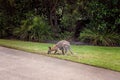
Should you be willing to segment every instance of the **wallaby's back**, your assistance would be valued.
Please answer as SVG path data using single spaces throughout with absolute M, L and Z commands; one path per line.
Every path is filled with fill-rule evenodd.
M 60 49 L 63 48 L 67 46 L 68 47 L 70 47 L 70 43 L 68 41 L 64 40 L 60 41 L 55 45 Z

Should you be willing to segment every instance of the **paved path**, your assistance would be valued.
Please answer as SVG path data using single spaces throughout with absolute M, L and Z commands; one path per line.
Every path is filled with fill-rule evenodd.
M 82 64 L 75 63 L 73 62 L 61 60 L 44 56 L 35 54 L 33 54 L 26 52 L 12 49 L 1 47 L 0 48 L 0 80 L 120 80 L 120 73 L 118 72 L 113 71 L 100 68 L 98 68 Z

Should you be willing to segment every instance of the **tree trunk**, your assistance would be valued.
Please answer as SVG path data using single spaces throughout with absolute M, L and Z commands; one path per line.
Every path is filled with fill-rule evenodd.
M 50 24 L 53 28 L 54 25 L 53 24 L 53 15 L 51 11 L 50 12 Z
M 57 29 L 58 27 L 58 25 L 56 12 L 54 12 L 54 25 Z
M 53 32 L 57 33 L 58 29 L 58 24 L 56 12 L 56 8 L 58 1 L 58 0 L 56 0 L 56 2 L 52 4 L 54 5 L 51 5 L 50 16 L 50 23 L 52 27 Z

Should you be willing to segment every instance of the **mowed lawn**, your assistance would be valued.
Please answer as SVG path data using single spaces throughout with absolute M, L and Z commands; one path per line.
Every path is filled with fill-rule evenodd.
M 57 54 L 59 55 L 55 54 L 57 55 L 51 54 L 49 55 L 47 54 L 48 46 L 51 46 L 55 44 L 42 43 L 32 42 L 22 41 L 12 40 L 8 40 L 0 39 L 0 45 L 2 46 L 18 49 L 30 52 L 34 52 L 35 53 L 44 55 L 58 58 L 72 61 L 80 63 L 82 63 L 95 66 L 104 68 L 113 70 L 118 71 L 120 71 L 120 47 L 110 47 L 94 46 L 88 46 L 82 45 L 76 46 L 78 45 L 72 45 L 71 47 L 74 54 L 75 55 L 70 55 L 70 52 L 69 55 L 61 55 Z

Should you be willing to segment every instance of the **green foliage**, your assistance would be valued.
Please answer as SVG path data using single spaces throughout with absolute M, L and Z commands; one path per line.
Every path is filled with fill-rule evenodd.
M 72 14 L 66 14 L 62 17 L 61 22 L 61 26 L 62 24 L 64 29 L 65 28 L 69 30 L 70 28 L 70 30 L 73 29 L 74 29 L 75 25 L 75 23 L 77 19 L 76 17 L 71 15 Z
M 49 40 L 51 36 L 55 38 L 57 36 L 58 36 L 57 39 L 61 38 L 65 39 L 72 38 L 71 36 L 73 35 L 75 29 L 76 30 L 77 33 L 76 26 L 78 21 L 83 20 L 85 21 L 86 19 L 89 20 L 90 23 L 82 22 L 80 25 L 81 28 L 82 26 L 83 25 L 88 24 L 86 27 L 87 29 L 94 30 L 98 31 L 98 33 L 110 33 L 111 35 L 116 34 L 120 34 L 120 4 L 119 6 L 120 2 L 119 0 L 74 0 L 0 0 L 0 38 L 7 38 L 11 37 L 18 38 L 26 40 L 30 40 L 39 41 L 48 39 L 44 36 L 48 35 L 49 36 Z M 45 17 L 36 18 L 35 19 L 35 15 L 43 16 Z M 42 28 L 41 26 L 47 26 Z M 78 29 L 78 33 L 75 34 L 79 34 L 79 30 Z M 52 30 L 54 32 L 51 32 L 51 28 Z M 22 26 L 21 24 L 22 21 Z M 14 33 L 13 35 L 11 34 Z
M 65 31 L 64 33 L 60 33 L 58 37 L 59 40 L 70 40 L 73 36 L 73 32 L 69 32 Z
M 0 38 L 4 36 L 5 36 L 5 28 L 3 27 L 4 23 L 3 16 L 2 18 L 2 13 L 0 13 L 0 18 L 1 16 L 0 21 Z
M 0 38 L 4 37 L 6 34 L 5 30 L 1 25 L 0 27 Z
M 18 36 L 19 36 L 20 39 L 28 40 L 37 41 L 41 41 L 53 39 L 51 37 L 51 31 L 50 27 L 47 23 L 43 18 L 44 17 L 34 16 L 36 17 L 32 16 L 31 18 L 23 21 L 23 25 L 19 28 L 16 28 L 15 32 L 13 33 Z
M 78 10 L 79 4 L 78 6 L 77 1 L 69 1 L 65 0 L 67 1 L 65 5 L 63 10 L 65 11 L 61 11 L 64 13 L 62 13 L 62 17 L 60 18 L 61 24 L 60 22 L 60 26 L 63 26 L 61 27 L 69 31 L 73 31 L 76 25 L 76 21 L 79 20 L 80 16 L 80 14 Z M 71 5 L 72 4 L 69 3 L 76 3 Z
M 104 4 L 98 1 L 94 1 L 94 0 L 89 3 L 87 8 L 87 12 L 89 16 L 90 22 L 87 26 L 82 32 L 80 35 L 80 39 L 84 41 L 86 41 L 92 44 L 97 45 L 112 46 L 119 45 L 120 41 L 119 37 L 120 38 L 118 31 L 119 28 L 118 28 L 116 24 L 119 24 L 119 18 L 118 14 L 119 12 L 117 8 L 108 8 L 110 7 L 106 4 Z
M 117 6 L 118 4 L 115 5 L 113 2 L 114 1 L 106 1 L 108 2 L 104 1 L 107 3 L 111 4 L 110 5 L 106 4 L 104 4 L 104 2 L 100 2 L 99 0 L 98 1 L 94 1 L 94 0 L 88 4 L 88 10 L 87 8 L 88 12 L 89 17 L 90 16 L 89 20 L 90 18 L 90 22 L 89 27 L 96 27 L 98 30 L 100 28 L 107 29 L 111 30 L 115 32 L 118 32 L 119 27 L 118 29 L 117 25 L 119 24 L 119 18 L 120 14 L 119 16 L 120 13 L 119 8 Z M 116 6 L 114 7 L 112 9 L 112 6 Z
M 88 28 L 84 29 L 84 31 L 82 31 L 81 35 L 80 33 L 80 40 L 83 41 L 88 42 L 94 45 L 98 45 L 111 46 L 119 45 L 120 41 L 120 35 L 119 35 L 114 32 L 107 32 L 107 30 L 102 31 L 94 29 L 86 29 Z

